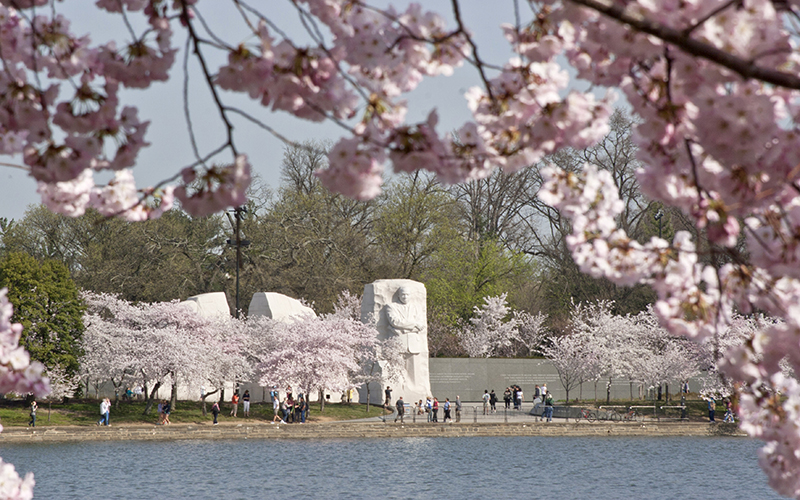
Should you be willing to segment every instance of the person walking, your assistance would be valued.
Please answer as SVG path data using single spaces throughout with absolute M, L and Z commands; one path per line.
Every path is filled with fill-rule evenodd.
M 102 425 L 109 426 L 110 408 L 110 401 L 108 398 L 104 398 L 100 404 L 100 413 L 101 417 L 99 421 L 95 424 L 98 426 Z
M 402 425 L 404 422 L 405 404 L 403 400 L 403 399 L 402 395 L 397 401 L 396 404 L 397 417 L 394 420 L 395 424 L 399 418 Z
M 487 415 L 489 411 L 489 406 L 490 396 L 487 389 L 485 392 L 482 398 L 483 398 L 483 415 Z
M 461 417 L 462 405 L 459 394 L 457 395 L 455 403 L 456 424 L 457 423 L 461 422 Z
M 726 397 L 723 401 L 726 409 L 724 416 L 723 421 L 727 423 L 735 423 L 735 419 L 734 414 L 732 408 L 732 404 L 730 399 Z
M 521 410 L 522 410 L 522 404 L 524 399 L 524 395 L 522 390 L 520 386 L 516 386 L 516 409 Z
M 449 398 L 446 398 L 443 406 L 444 414 L 443 423 L 449 422 L 447 421 L 449 420 L 451 424 L 452 423 L 451 412 L 451 404 Z
M 503 396 L 505 409 L 506 410 L 510 409 L 511 402 L 512 396 L 510 387 L 507 387 L 504 392 Z
M 246 390 L 242 396 L 243 408 L 244 417 L 249 417 L 250 409 L 250 399 L 251 397 L 249 391 L 250 390 Z
M 163 425 L 164 419 L 164 415 L 163 408 L 165 404 L 165 400 L 160 400 L 157 406 L 158 418 L 157 426 L 158 425 Z
M 391 406 L 391 397 L 392 391 L 388 384 L 384 392 L 385 394 L 385 399 L 384 406 L 387 407 Z
M 428 396 L 426 400 L 425 406 L 425 410 L 427 414 L 427 421 L 430 422 L 432 421 L 432 408 L 433 404 L 432 397 Z
M 166 425 L 170 425 L 171 423 L 170 419 L 171 409 L 171 402 L 170 400 L 166 400 L 163 408 L 164 416 L 164 422 L 162 422 Z
M 438 400 L 435 396 L 433 400 L 432 412 L 433 416 L 432 421 L 438 423 L 438 418 L 439 404 Z
M 38 405 L 37 403 L 34 399 L 31 404 L 30 415 L 30 420 L 28 424 L 31 428 L 36 426 L 36 420 Z
M 238 392 L 237 390 L 233 395 L 231 401 L 232 406 L 230 414 L 230 416 L 235 417 L 237 416 L 239 399 L 240 399 Z
M 496 409 L 497 397 L 495 392 L 493 388 L 490 393 L 490 405 L 491 413 L 496 413 Z
M 286 423 L 284 419 L 285 415 L 285 410 L 286 406 L 285 402 L 285 398 L 284 401 L 280 401 L 279 404 L 279 413 L 275 413 L 274 418 L 273 416 L 273 420 L 269 423 L 274 424 L 277 422 L 282 423 Z
M 716 405 L 715 401 L 713 397 L 712 397 L 708 399 L 708 412 L 709 420 L 711 423 L 715 423 L 715 413 Z
M 553 408 L 554 401 L 552 396 L 548 391 L 545 396 L 545 417 L 547 422 L 552 422 Z
M 211 410 L 213 417 L 213 425 L 218 425 L 218 416 L 220 412 L 220 409 L 219 402 L 216 402 L 212 405 Z

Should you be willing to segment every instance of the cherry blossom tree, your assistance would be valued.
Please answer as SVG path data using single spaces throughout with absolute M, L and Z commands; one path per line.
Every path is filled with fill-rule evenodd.
M 551 360 L 558 373 L 560 381 L 566 392 L 566 401 L 569 402 L 570 391 L 577 387 L 583 382 L 587 380 L 591 372 L 586 367 L 592 365 L 592 358 L 598 355 L 590 346 L 590 339 L 586 336 L 578 334 L 570 334 L 552 338 L 549 343 L 542 347 L 541 351 L 544 356 Z
M 474 306 L 474 317 L 469 319 L 469 324 L 463 326 L 459 334 L 461 345 L 470 357 L 487 357 L 508 356 L 514 354 L 516 345 L 523 345 L 529 353 L 539 346 L 545 334 L 544 323 L 547 317 L 541 314 L 535 315 L 520 311 L 512 311 L 506 302 L 507 294 L 503 293 L 499 296 L 491 297 L 484 297 L 484 304 L 480 307 Z
M 178 384 L 205 382 L 216 388 L 221 387 L 225 382 L 247 378 L 251 370 L 244 355 L 245 335 L 241 322 L 229 317 L 203 318 L 179 301 L 133 305 L 112 295 L 87 293 L 83 295 L 88 305 L 85 321 L 88 326 L 83 346 L 85 352 L 82 362 L 85 375 L 99 381 L 112 381 L 117 392 L 123 385 L 123 381 L 142 383 L 149 393 L 145 413 L 149 412 L 159 388 L 167 383 L 171 383 L 173 400 L 176 396 Z
M 321 395 L 325 389 L 340 392 L 355 387 L 350 375 L 361 371 L 359 362 L 364 356 L 364 352 L 373 348 L 377 335 L 375 329 L 356 320 L 333 314 L 325 317 L 304 316 L 292 322 L 271 321 L 269 330 L 264 332 L 258 353 L 259 361 L 255 369 L 260 386 L 291 385 L 305 392 L 316 391 Z M 323 412 L 325 397 L 320 397 L 320 405 Z

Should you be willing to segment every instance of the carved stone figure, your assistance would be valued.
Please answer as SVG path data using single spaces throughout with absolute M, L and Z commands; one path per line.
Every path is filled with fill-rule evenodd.
M 378 280 L 366 286 L 362 300 L 362 321 L 367 322 L 377 321 L 378 338 L 384 340 L 393 337 L 398 337 L 405 348 L 405 366 L 402 372 L 400 381 L 391 382 L 397 396 L 402 396 L 406 401 L 424 399 L 431 395 L 428 360 L 429 356 L 427 336 L 426 290 L 423 284 L 412 280 Z M 372 396 L 373 402 L 380 403 L 380 390 Z M 381 386 L 387 385 L 390 381 L 383 381 Z

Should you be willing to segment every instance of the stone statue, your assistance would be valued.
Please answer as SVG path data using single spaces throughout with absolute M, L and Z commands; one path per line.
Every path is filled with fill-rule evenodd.
M 217 316 L 230 317 L 231 314 L 226 295 L 224 292 L 211 292 L 188 297 L 187 300 L 182 302 L 185 306 L 197 313 L 202 317 L 207 318 Z
M 426 291 L 423 284 L 412 280 L 379 280 L 366 286 L 362 300 L 362 321 L 367 322 L 377 321 L 378 339 L 383 340 L 394 337 L 399 338 L 404 348 L 404 366 L 401 370 L 401 381 L 391 381 L 383 380 L 381 386 L 392 385 L 397 396 L 401 396 L 407 401 L 415 401 L 427 398 L 431 393 L 429 377 L 426 304 Z M 373 402 L 380 403 L 380 390 L 372 396 Z
M 427 349 L 426 326 L 426 313 L 419 311 L 418 305 L 409 303 L 410 292 L 406 288 L 401 286 L 395 294 L 395 302 L 385 305 L 385 311 L 389 331 L 399 336 L 402 342 L 407 349 L 408 353 L 417 354 Z

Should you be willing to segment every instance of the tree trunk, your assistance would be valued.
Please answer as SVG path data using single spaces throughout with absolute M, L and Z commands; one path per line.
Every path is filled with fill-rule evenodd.
M 218 388 L 213 391 L 205 394 L 201 397 L 202 405 L 202 414 L 205 418 L 207 414 L 206 399 L 207 397 L 212 395 L 218 392 L 220 388 Z
M 172 376 L 173 380 L 171 386 L 171 409 L 176 411 L 177 407 L 177 396 L 178 386 L 176 378 L 173 372 Z
M 319 390 L 320 406 L 320 413 L 323 413 L 324 409 L 325 401 L 324 395 L 324 391 L 321 387 Z
M 367 401 L 366 410 L 367 414 L 369 413 L 370 403 L 370 384 L 368 381 L 366 384 L 366 389 Z
M 143 415 L 148 415 L 153 406 L 155 396 L 161 384 L 159 380 L 155 385 L 149 395 L 148 399 L 147 404 L 144 411 L 143 410 Z
M 668 383 L 665 383 L 665 400 L 668 405 L 670 398 L 669 391 L 669 387 Z
M 610 376 L 607 386 L 607 392 L 606 403 L 609 404 L 610 404 L 610 398 L 611 386 L 612 380 Z

